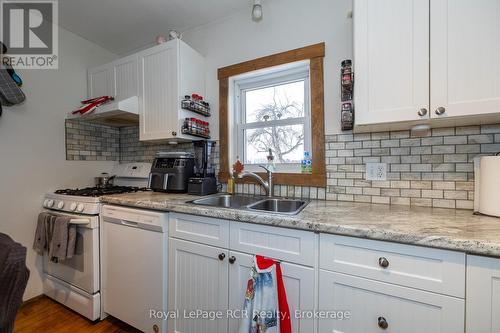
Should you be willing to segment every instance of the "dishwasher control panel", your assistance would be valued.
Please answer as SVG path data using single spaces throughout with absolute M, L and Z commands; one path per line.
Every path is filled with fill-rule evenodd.
M 103 219 L 103 222 L 108 222 L 122 224 L 128 226 L 162 232 L 167 232 L 168 228 L 168 212 L 158 212 L 140 209 L 129 208 L 116 206 L 104 205 L 102 209 L 101 215 Z

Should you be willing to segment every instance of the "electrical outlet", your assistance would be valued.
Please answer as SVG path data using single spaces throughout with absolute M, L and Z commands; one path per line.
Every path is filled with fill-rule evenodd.
M 387 164 L 385 163 L 366 163 L 366 168 L 365 179 L 368 180 L 386 180 L 387 178 Z

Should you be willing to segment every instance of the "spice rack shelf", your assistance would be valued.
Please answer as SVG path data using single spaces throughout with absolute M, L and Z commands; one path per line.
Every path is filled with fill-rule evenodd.
M 206 117 L 210 117 L 211 115 L 210 110 L 208 110 L 208 112 L 203 110 L 189 107 L 182 107 L 182 109 L 194 112 L 195 113 L 202 115 Z
M 206 139 L 210 139 L 211 138 L 210 135 L 205 135 L 192 132 L 183 129 L 181 132 L 182 132 L 182 134 L 188 135 L 192 136 Z
M 210 106 L 205 103 L 201 101 L 185 100 L 184 99 L 181 103 L 181 108 L 185 110 L 188 110 L 206 117 L 210 117 L 211 113 Z

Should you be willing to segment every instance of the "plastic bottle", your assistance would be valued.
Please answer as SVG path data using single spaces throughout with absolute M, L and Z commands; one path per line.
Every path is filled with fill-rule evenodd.
M 304 151 L 304 155 L 302 160 L 301 163 L 301 173 L 309 174 L 312 173 L 312 162 L 310 154 L 308 151 Z

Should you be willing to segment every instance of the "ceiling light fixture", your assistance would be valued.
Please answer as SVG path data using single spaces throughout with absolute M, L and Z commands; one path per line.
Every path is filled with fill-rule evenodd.
M 263 12 L 262 7 L 261 0 L 254 0 L 254 4 L 252 8 L 252 20 L 256 22 L 261 21 L 263 16 Z

